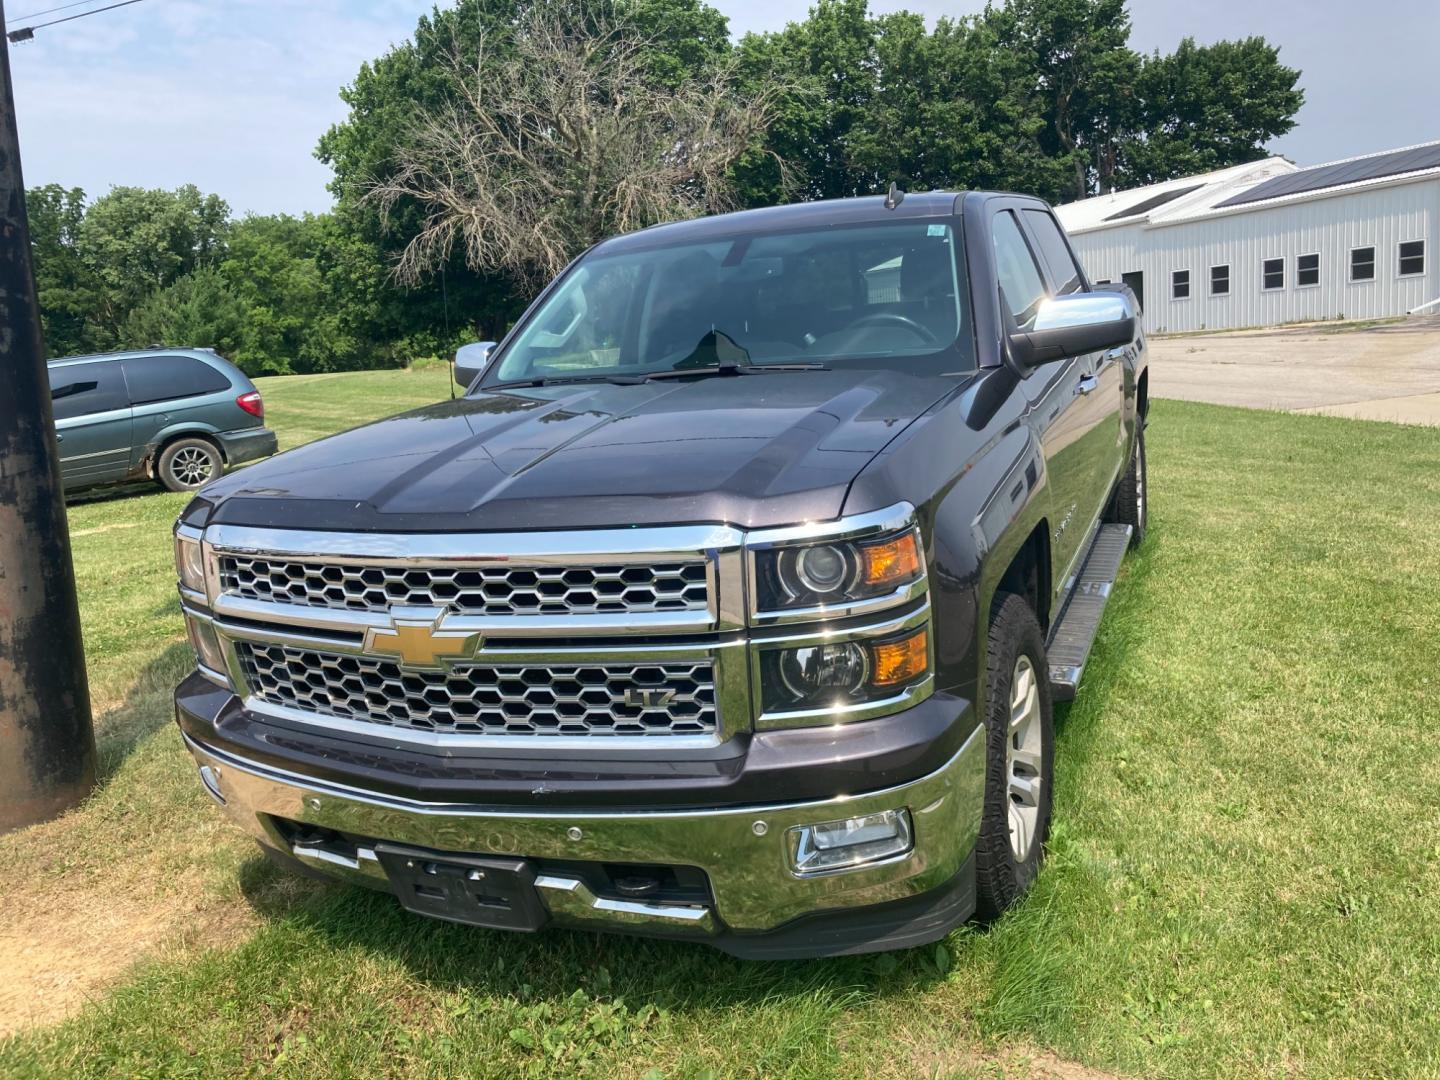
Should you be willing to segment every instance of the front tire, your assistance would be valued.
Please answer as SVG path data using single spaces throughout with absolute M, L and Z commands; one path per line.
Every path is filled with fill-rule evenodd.
M 1054 746 L 1052 703 L 1043 636 L 1033 610 L 1021 597 L 1010 594 L 996 595 L 988 637 L 985 732 L 986 740 L 986 781 L 983 814 L 976 852 L 977 912 L 983 920 L 997 917 L 1017 900 L 1035 880 L 1050 825 Z
M 217 447 L 206 439 L 193 437 L 178 439 L 167 446 L 158 459 L 155 478 L 168 490 L 173 492 L 194 491 L 223 473 L 223 460 Z

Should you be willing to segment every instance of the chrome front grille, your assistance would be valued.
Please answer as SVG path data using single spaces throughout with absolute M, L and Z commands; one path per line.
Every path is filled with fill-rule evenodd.
M 305 561 L 284 558 L 225 554 L 217 561 L 222 592 L 253 601 L 365 612 L 384 612 L 395 606 L 437 607 L 463 615 L 496 616 L 623 614 L 706 611 L 709 603 L 707 569 L 705 562 L 577 566 L 575 565 L 409 567 L 395 564 Z
M 565 736 L 660 736 L 713 735 L 718 727 L 714 671 L 709 662 L 463 665 L 446 672 L 413 671 L 386 660 L 241 640 L 235 644 L 236 656 L 253 698 L 260 703 L 361 723 L 420 732 L 477 735 Z

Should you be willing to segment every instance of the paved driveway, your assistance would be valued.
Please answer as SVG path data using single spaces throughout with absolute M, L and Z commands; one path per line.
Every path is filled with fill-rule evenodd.
M 1151 339 L 1153 394 L 1159 397 L 1421 424 L 1440 425 L 1440 315 L 1356 329 L 1312 325 L 1294 328 Z

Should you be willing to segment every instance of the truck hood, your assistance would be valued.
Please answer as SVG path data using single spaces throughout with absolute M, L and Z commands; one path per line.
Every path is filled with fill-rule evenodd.
M 357 531 L 479 531 L 715 521 L 751 527 L 837 517 L 851 481 L 873 456 L 955 385 L 955 378 L 913 376 L 890 371 L 832 370 L 616 385 L 592 383 L 481 393 L 401 415 L 321 440 L 228 475 L 205 488 L 199 498 L 213 505 L 209 521 L 260 526 Z

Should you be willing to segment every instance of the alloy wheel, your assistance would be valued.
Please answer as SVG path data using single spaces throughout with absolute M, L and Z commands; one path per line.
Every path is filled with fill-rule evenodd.
M 178 482 L 186 486 L 198 486 L 209 479 L 213 470 L 213 464 L 209 455 L 199 447 L 186 447 L 179 450 L 171 459 L 171 472 Z
M 1017 658 L 1012 676 L 1009 721 L 1006 745 L 1006 784 L 1010 843 L 1015 858 L 1019 863 L 1026 860 L 1034 843 L 1039 821 L 1042 778 L 1043 734 L 1039 689 L 1035 668 L 1028 656 L 1023 654 Z

